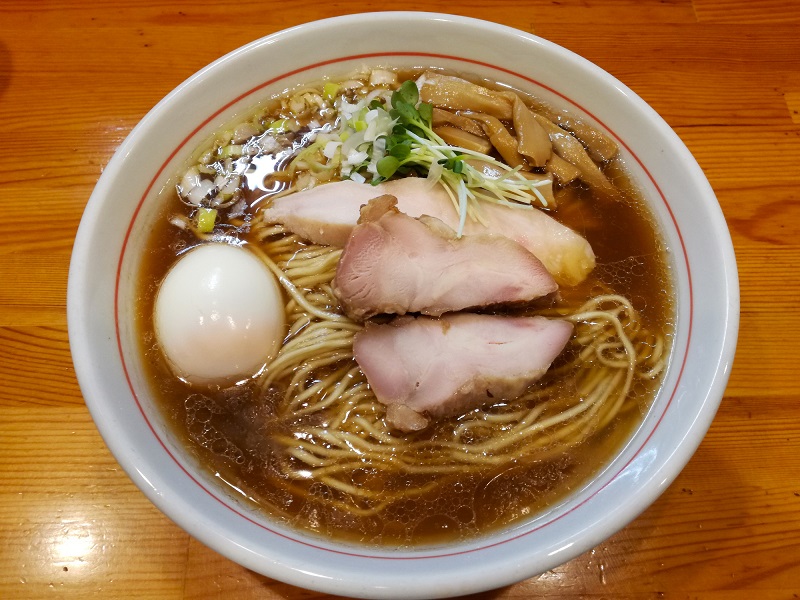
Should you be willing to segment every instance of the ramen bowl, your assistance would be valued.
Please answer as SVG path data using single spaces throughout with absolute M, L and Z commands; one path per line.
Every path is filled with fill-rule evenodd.
M 244 567 L 297 586 L 345 596 L 377 598 L 429 598 L 454 596 L 500 587 L 544 572 L 590 549 L 631 522 L 667 488 L 692 456 L 710 425 L 723 394 L 733 358 L 739 318 L 737 271 L 729 233 L 712 189 L 689 151 L 657 113 L 621 82 L 576 54 L 535 36 L 497 24 L 443 14 L 386 11 L 322 20 L 276 33 L 229 53 L 182 83 L 147 114 L 112 157 L 89 200 L 76 239 L 69 273 L 68 306 L 69 339 L 80 386 L 93 418 L 109 449 L 136 485 L 161 511 L 198 540 Z M 223 489 L 204 471 L 166 423 L 153 398 L 134 323 L 137 278 L 147 237 L 160 212 L 159 193 L 198 145 L 213 132 L 260 100 L 300 84 L 365 66 L 435 67 L 507 84 L 569 111 L 616 140 L 626 169 L 641 192 L 663 236 L 675 292 L 676 315 L 671 357 L 655 400 L 622 447 L 583 484 L 555 504 L 512 525 L 466 540 L 398 549 L 328 539 L 284 526 Z

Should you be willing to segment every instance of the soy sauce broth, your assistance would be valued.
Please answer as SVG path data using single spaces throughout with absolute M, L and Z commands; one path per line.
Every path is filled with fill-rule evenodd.
M 517 523 L 553 506 L 580 488 L 617 453 L 640 423 L 659 387 L 660 379 L 635 384 L 636 403 L 618 415 L 613 423 L 581 445 L 549 459 L 531 463 L 523 460 L 500 468 L 489 466 L 482 472 L 454 478 L 434 491 L 391 504 L 378 515 L 360 515 L 325 502 L 331 491 L 318 481 L 290 481 L 279 470 L 283 449 L 272 440 L 283 426 L 275 418 L 273 391 L 265 394 L 251 382 L 225 389 L 194 388 L 174 377 L 158 349 L 153 328 L 153 304 L 158 285 L 180 253 L 198 243 L 194 236 L 169 224 L 169 216 L 184 208 L 174 192 L 165 197 L 163 216 L 153 227 L 140 275 L 137 323 L 140 332 L 141 350 L 156 400 L 175 436 L 204 472 L 220 484 L 220 489 L 289 527 L 349 543 L 409 547 L 471 539 Z M 584 185 L 571 185 L 557 192 L 558 207 L 551 216 L 586 237 L 597 256 L 597 267 L 582 284 L 561 290 L 562 298 L 586 298 L 608 289 L 629 298 L 647 326 L 671 338 L 675 309 L 668 254 L 653 217 L 618 163 L 613 161 L 604 170 L 621 191 L 616 199 L 595 198 Z M 388 477 L 366 468 L 351 475 L 353 486 L 369 480 L 393 490 L 421 483 L 401 472 Z M 258 243 L 247 231 L 233 232 L 245 245 Z M 254 188 L 247 192 L 248 202 L 257 206 L 263 194 Z M 428 434 L 436 435 L 436 425 Z

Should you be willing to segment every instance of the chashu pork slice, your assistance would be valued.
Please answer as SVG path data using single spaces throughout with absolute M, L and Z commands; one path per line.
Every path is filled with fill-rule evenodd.
M 354 356 L 378 400 L 387 406 L 387 421 L 393 426 L 404 431 L 418 430 L 428 425 L 428 417 L 450 416 L 502 398 L 513 399 L 521 395 L 529 385 L 541 378 L 565 346 L 573 331 L 573 325 L 566 321 L 541 317 L 515 317 L 469 313 L 452 313 L 438 318 L 403 316 L 385 324 L 368 323 L 354 338 Z
M 397 210 L 395 197 L 386 195 L 372 200 L 362 207 L 358 225 L 353 229 L 342 254 L 333 283 L 333 291 L 342 302 L 348 315 L 357 320 L 364 320 L 377 314 L 387 313 L 402 315 L 412 311 L 435 316 L 464 309 L 502 304 L 527 302 L 557 291 L 558 285 L 542 263 L 524 247 L 504 236 L 489 234 L 465 235 L 458 239 L 456 233 L 439 219 L 425 216 L 413 218 Z
M 266 222 L 281 223 L 295 233 L 314 243 L 343 247 L 358 220 L 360 207 L 373 198 L 383 195 L 391 195 L 397 197 L 397 209 L 412 217 L 428 215 L 440 220 L 453 230 L 458 230 L 459 216 L 446 190 L 439 184 L 432 186 L 423 178 L 408 177 L 374 185 L 346 180 L 319 185 L 313 188 L 278 198 L 262 212 Z M 581 282 L 595 266 L 595 256 L 589 243 L 581 236 L 537 208 L 515 208 L 484 201 L 480 206 L 480 222 L 468 217 L 463 234 L 492 233 L 503 235 L 522 245 L 541 261 L 559 284 L 574 285 Z

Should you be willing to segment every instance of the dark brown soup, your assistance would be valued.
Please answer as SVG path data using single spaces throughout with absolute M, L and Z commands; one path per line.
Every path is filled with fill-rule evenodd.
M 473 538 L 532 517 L 580 488 L 619 451 L 641 420 L 658 389 L 669 352 L 674 314 L 672 282 L 666 250 L 650 213 L 615 159 L 598 163 L 615 188 L 615 196 L 599 195 L 581 181 L 555 186 L 556 209 L 550 215 L 589 240 L 598 262 L 592 273 L 577 286 L 562 286 L 558 296 L 507 312 L 574 318 L 577 334 L 546 377 L 535 383 L 524 398 L 496 398 L 482 408 L 437 421 L 421 432 L 402 434 L 385 427 L 380 408 L 361 381 L 347 408 L 338 403 L 323 408 L 325 394 L 300 404 L 296 411 L 286 409 L 288 378 L 265 383 L 264 373 L 230 387 L 191 386 L 173 375 L 158 346 L 153 325 L 153 304 L 159 284 L 181 253 L 210 236 L 221 242 L 234 239 L 269 253 L 269 240 L 282 239 L 280 233 L 264 238 L 257 212 L 275 192 L 285 189 L 293 179 L 270 176 L 271 169 L 285 170 L 300 149 L 308 147 L 315 127 L 325 126 L 321 123 L 298 120 L 295 131 L 286 133 L 284 147 L 247 160 L 268 176 L 256 186 L 253 178 L 226 204 L 245 209 L 219 208 L 214 231 L 199 236 L 192 224 L 198 210 L 172 192 L 165 194 L 163 217 L 154 226 L 141 274 L 138 316 L 143 353 L 158 404 L 187 451 L 228 493 L 254 505 L 276 521 L 297 529 L 347 542 L 408 547 Z M 624 360 L 612 326 L 605 327 L 605 340 L 614 346 L 605 362 L 580 354 L 587 340 L 604 327 L 603 319 L 580 311 L 594 298 L 605 298 L 594 309 L 618 316 L 638 354 L 629 370 L 611 368 Z M 329 376 L 358 368 L 352 357 L 311 372 L 305 389 Z M 268 128 L 285 117 L 287 103 L 271 102 L 261 113 L 260 122 Z M 598 404 L 596 413 L 580 412 L 581 402 Z M 183 215 L 183 227 L 176 227 L 174 215 Z M 559 421 L 559 413 L 575 415 Z M 543 423 L 540 431 L 527 424 Z M 315 89 L 325 97 L 322 84 Z M 623 307 L 616 298 L 628 299 Z

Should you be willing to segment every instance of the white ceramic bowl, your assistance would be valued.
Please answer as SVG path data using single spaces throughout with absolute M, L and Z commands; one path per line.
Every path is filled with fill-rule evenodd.
M 68 302 L 69 336 L 77 375 L 87 404 L 106 443 L 129 476 L 164 513 L 203 543 L 254 571 L 299 586 L 347 596 L 382 598 L 428 598 L 453 596 L 502 586 L 546 571 L 590 549 L 631 521 L 662 493 L 688 461 L 709 427 L 724 391 L 733 358 L 738 326 L 738 280 L 730 237 L 715 196 L 694 159 L 669 126 L 634 93 L 610 75 L 575 54 L 533 35 L 495 24 L 441 14 L 388 12 L 350 16 L 315 22 L 270 35 L 228 54 L 178 86 L 140 122 L 108 163 L 87 206 L 75 243 L 69 277 Z M 533 93 L 603 128 L 619 142 L 626 165 L 651 204 L 669 248 L 677 292 L 678 315 L 673 355 L 661 392 L 634 435 L 609 465 L 562 503 L 524 523 L 469 543 L 401 552 L 327 542 L 276 525 L 230 498 L 198 469 L 168 431 L 151 401 L 133 338 L 132 313 L 134 276 L 161 186 L 203 137 L 261 98 L 328 73 L 340 74 L 360 65 L 441 66 L 501 81 Z

